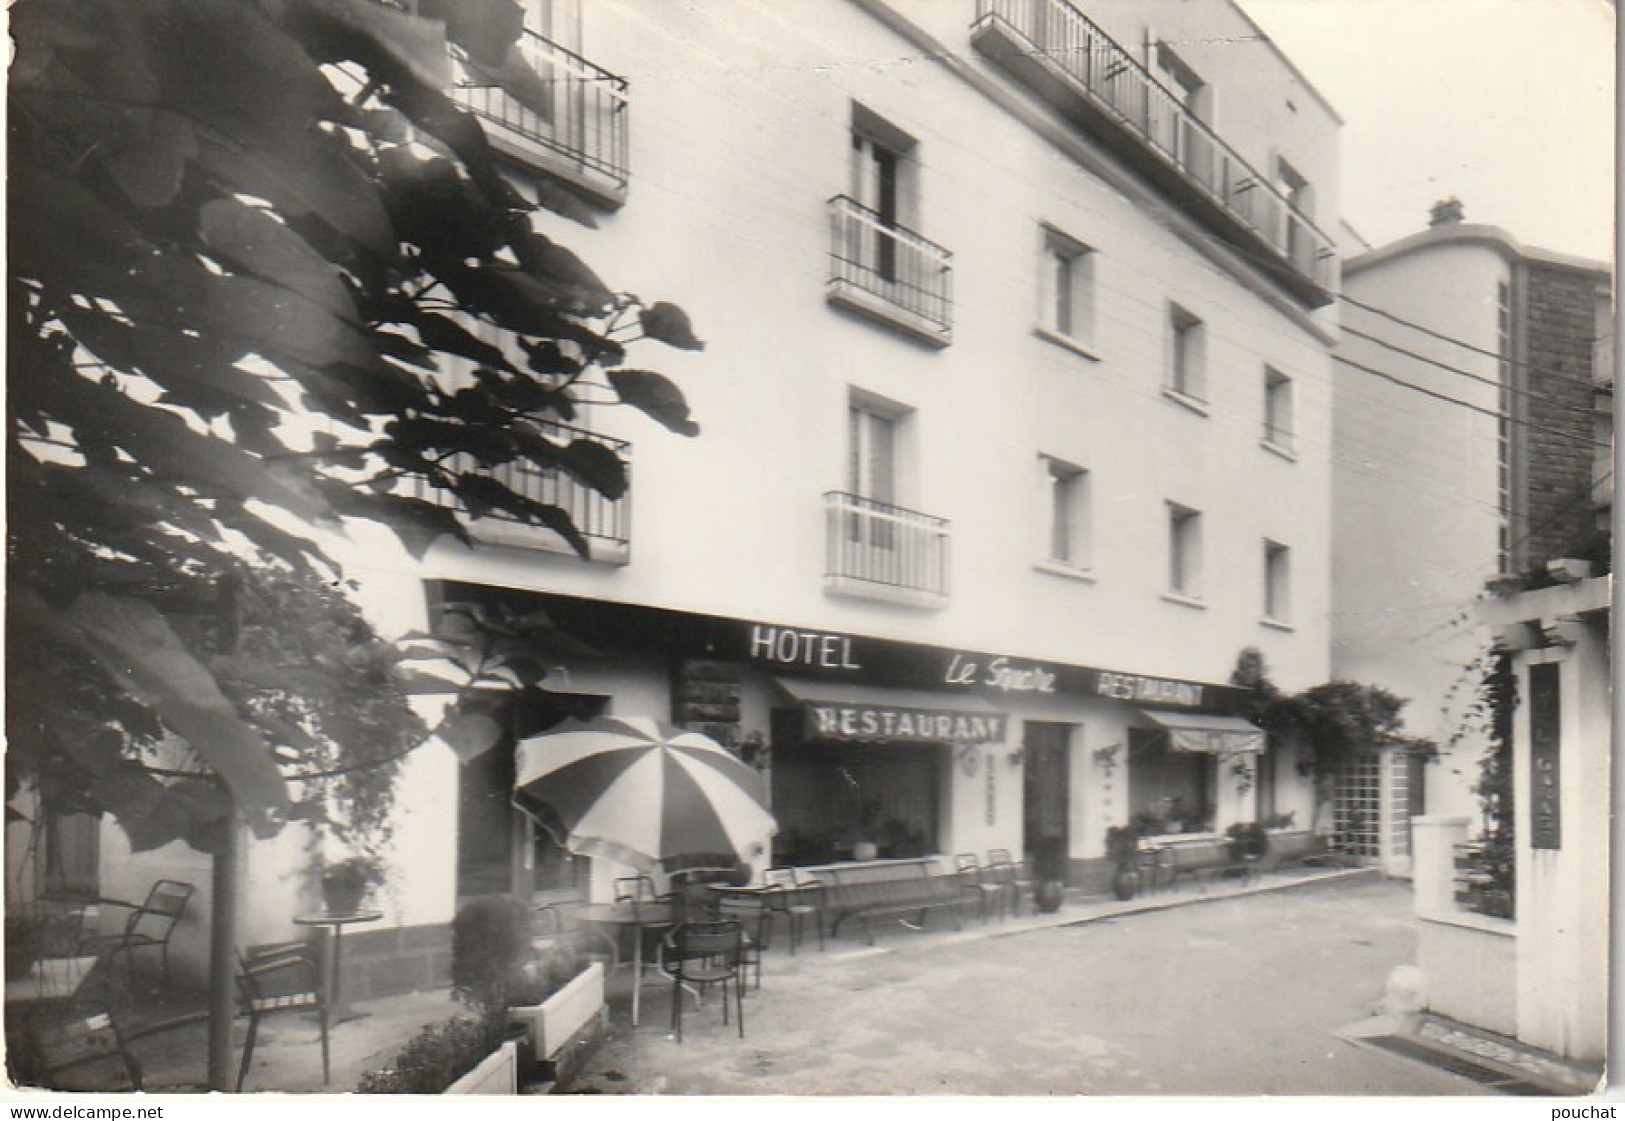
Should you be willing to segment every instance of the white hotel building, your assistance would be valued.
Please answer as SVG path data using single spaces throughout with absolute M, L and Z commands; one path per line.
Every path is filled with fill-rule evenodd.
M 640 355 L 680 383 L 703 433 L 684 440 L 629 409 L 588 407 L 577 423 L 623 450 L 632 470 L 629 497 L 606 503 L 544 478 L 594 543 L 588 562 L 542 531 L 489 523 L 475 550 L 447 541 L 420 563 L 370 537 L 351 570 L 388 629 L 423 627 L 442 601 L 480 597 L 540 606 L 596 656 L 559 656 L 542 695 L 512 714 L 515 737 L 541 731 L 567 713 L 645 714 L 702 728 L 767 768 L 779 828 L 759 862 L 819 864 L 874 845 L 881 854 L 1054 854 L 1072 885 L 1103 885 L 1105 830 L 1141 814 L 1191 832 L 1269 817 L 1311 827 L 1313 795 L 1291 756 L 1257 755 L 1227 681 L 1242 649 L 1261 650 L 1277 685 L 1299 690 L 1329 677 L 1331 356 L 1336 319 L 1339 117 L 1232 0 L 714 0 L 532 0 L 527 45 L 561 82 L 551 119 L 467 90 L 521 180 L 568 184 L 597 210 L 598 230 L 547 221 L 609 284 L 685 308 L 707 349 Z M 460 899 L 492 891 L 604 890 L 608 870 L 575 868 L 509 801 L 511 743 L 466 764 L 439 745 L 418 752 L 403 781 L 385 923 L 345 937 L 357 994 L 426 984 L 445 963 L 445 929 Z M 252 857 L 243 942 L 283 937 L 308 885 L 292 835 Z

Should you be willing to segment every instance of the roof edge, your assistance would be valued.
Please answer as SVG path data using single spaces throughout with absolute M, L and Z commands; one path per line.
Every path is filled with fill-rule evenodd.
M 1345 260 L 1342 267 L 1342 274 L 1345 278 L 1398 257 L 1427 249 L 1458 245 L 1481 245 L 1498 251 L 1510 260 L 1526 261 L 1600 274 L 1611 278 L 1613 269 L 1610 263 L 1526 245 L 1502 228 L 1494 225 L 1469 223 L 1448 223 L 1429 228 Z

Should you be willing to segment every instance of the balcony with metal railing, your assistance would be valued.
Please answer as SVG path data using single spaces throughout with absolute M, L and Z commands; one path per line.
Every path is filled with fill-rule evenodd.
M 945 519 L 890 505 L 847 492 L 833 491 L 825 494 L 827 529 L 826 588 L 846 594 L 924 606 L 941 606 L 947 602 L 949 582 L 949 523 Z
M 453 99 L 479 116 L 493 145 L 504 154 L 552 174 L 603 205 L 616 208 L 625 201 L 629 177 L 627 82 L 546 38 L 526 30 L 519 41 L 521 57 L 540 79 L 535 96 L 522 100 L 483 78 L 471 66 L 453 61 L 457 80 L 450 93 Z
M 485 474 L 532 501 L 555 507 L 565 513 L 590 547 L 590 560 L 622 566 L 630 561 L 630 492 L 615 500 L 608 497 L 558 467 L 515 461 L 494 468 L 480 465 L 473 457 L 463 454 L 451 457 L 445 465 L 447 471 Z M 483 543 L 574 554 L 573 548 L 562 536 L 545 527 L 524 523 L 505 513 L 494 511 L 472 522 L 473 537 Z M 631 443 L 567 424 L 547 421 L 536 425 L 544 436 L 559 444 L 583 441 L 597 444 L 615 453 L 627 467 L 629 477 Z M 451 496 L 420 481 L 415 496 L 448 508 L 454 504 Z
M 1112 38 L 1065 0 L 977 0 L 977 17 L 972 27 L 972 44 L 992 62 L 1098 140 L 1193 213 L 1310 308 L 1322 306 L 1336 298 L 1337 262 L 1335 243 L 1274 186 L 1270 178 L 1253 168 Z
M 828 302 L 896 327 L 933 346 L 944 347 L 952 342 L 952 256 L 951 252 L 844 195 L 831 198 L 831 272 L 827 293 Z

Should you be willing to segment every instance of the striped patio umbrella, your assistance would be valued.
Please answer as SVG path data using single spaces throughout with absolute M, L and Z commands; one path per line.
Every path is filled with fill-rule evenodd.
M 766 808 L 766 787 L 760 775 L 707 736 L 638 717 L 601 717 L 587 721 L 569 719 L 550 731 L 517 744 L 514 803 L 537 819 L 571 852 L 608 858 L 650 872 L 660 865 L 670 869 L 677 858 L 698 854 L 745 855 L 745 847 L 776 831 L 775 821 Z

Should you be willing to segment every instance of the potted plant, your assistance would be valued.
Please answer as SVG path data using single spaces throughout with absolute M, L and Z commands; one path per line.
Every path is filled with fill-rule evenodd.
M 1226 832 L 1228 844 L 1228 854 L 1231 861 L 1241 865 L 1257 866 L 1269 850 L 1270 841 L 1264 826 L 1257 822 L 1238 822 L 1229 826 Z
M 1132 899 L 1137 891 L 1139 883 L 1139 842 L 1142 835 L 1142 828 L 1137 822 L 1108 828 L 1106 835 L 1106 849 L 1108 858 L 1115 864 L 1112 885 L 1115 898 L 1125 901 Z
M 320 863 L 319 879 L 324 906 L 329 913 L 337 915 L 352 914 L 359 910 L 373 889 L 383 882 L 381 861 L 375 855 L 358 853 L 336 859 L 325 859 Z

